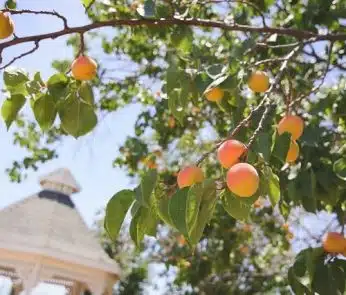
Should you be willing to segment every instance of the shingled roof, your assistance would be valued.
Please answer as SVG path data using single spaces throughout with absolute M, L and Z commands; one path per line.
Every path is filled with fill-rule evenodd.
M 87 226 L 83 220 L 69 195 L 80 191 L 80 187 L 67 169 L 59 169 L 39 179 L 43 190 L 31 196 L 9 206 L 0 211 L 0 248 L 42 255 L 111 273 L 119 277 L 120 271 L 116 262 L 108 257 L 102 248 L 94 234 Z

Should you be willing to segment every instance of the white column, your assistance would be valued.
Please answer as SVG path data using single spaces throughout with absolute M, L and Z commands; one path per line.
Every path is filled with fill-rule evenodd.
M 23 267 L 18 269 L 18 273 L 22 281 L 24 289 L 24 295 L 30 295 L 32 291 L 38 283 L 40 279 L 40 276 L 41 266 L 40 262 L 37 262 L 36 264 L 30 267 Z
M 71 289 L 71 295 L 81 295 L 82 288 L 81 283 L 77 282 L 74 282 L 74 283 Z
M 113 293 L 113 286 L 108 286 L 106 290 L 106 295 L 112 295 Z
M 91 283 L 91 285 L 89 282 L 88 286 L 90 291 L 91 291 L 92 295 L 102 295 L 104 291 L 104 286 L 103 282 L 98 283 L 100 284 Z
M 23 287 L 21 283 L 13 283 L 12 286 L 13 292 L 14 290 L 13 295 L 19 295 L 23 289 Z

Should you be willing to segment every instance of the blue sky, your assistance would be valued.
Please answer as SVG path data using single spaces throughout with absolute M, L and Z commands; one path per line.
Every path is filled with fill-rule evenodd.
M 127 135 L 132 133 L 134 121 L 139 110 L 139 106 L 131 106 L 116 113 L 108 116 L 101 122 L 93 133 L 77 140 L 70 138 L 63 141 L 58 150 L 59 158 L 41 166 L 37 172 L 29 171 L 27 179 L 20 184 L 12 183 L 4 172 L 6 168 L 10 167 L 13 160 L 20 159 L 25 155 L 25 151 L 17 147 L 13 146 L 11 132 L 7 131 L 4 124 L 0 121 L 0 144 L 1 148 L 0 159 L 0 184 L 2 195 L 0 202 L 1 208 L 40 190 L 38 182 L 38 177 L 60 167 L 68 167 L 82 187 L 82 191 L 73 197 L 77 207 L 89 225 L 93 223 L 95 211 L 103 207 L 112 195 L 119 190 L 131 186 L 130 181 L 122 170 L 112 168 L 112 162 L 118 151 L 118 147 L 124 140 Z M 30 73 L 39 70 L 46 79 L 53 73 L 50 62 L 55 59 L 72 58 L 73 54 L 71 49 L 65 45 L 66 38 L 63 37 L 55 40 L 48 40 L 40 43 L 40 49 L 33 54 L 18 61 L 15 65 L 24 68 Z M 18 9 L 29 8 L 33 10 L 56 10 L 67 17 L 70 26 L 88 23 L 80 0 L 31 0 L 29 1 L 18 1 L 19 5 Z M 54 17 L 45 16 L 39 17 L 31 15 L 13 15 L 16 26 L 16 35 L 21 36 L 54 31 L 61 28 L 61 21 Z M 4 60 L 9 60 L 11 56 L 19 54 L 32 44 L 9 49 L 4 54 Z M 0 85 L 2 89 L 2 78 Z
M 0 121 L 0 185 L 1 191 L 0 208 L 4 207 L 39 191 L 38 177 L 61 167 L 66 167 L 70 170 L 82 187 L 82 191 L 73 197 L 75 204 L 88 225 L 92 225 L 97 210 L 102 209 L 112 195 L 119 190 L 132 186 L 124 171 L 112 168 L 112 160 L 116 157 L 119 145 L 124 141 L 125 137 L 133 132 L 133 126 L 136 115 L 140 110 L 138 106 L 130 106 L 130 107 L 108 116 L 101 122 L 93 133 L 77 140 L 70 138 L 63 141 L 58 150 L 59 158 L 41 166 L 37 172 L 29 172 L 27 178 L 21 184 L 11 183 L 5 172 L 6 168 L 10 167 L 13 160 L 20 159 L 25 155 L 25 151 L 13 145 L 11 133 L 7 131 L 4 123 Z M 73 58 L 73 51 L 65 45 L 66 38 L 62 37 L 58 39 L 40 42 L 40 49 L 33 54 L 18 61 L 15 65 L 24 68 L 30 73 L 40 70 L 44 79 L 52 75 L 51 61 L 55 59 Z M 18 9 L 47 10 L 55 10 L 67 17 L 70 26 L 81 25 L 89 22 L 84 13 L 84 9 L 80 0 L 32 0 L 28 1 L 18 1 Z M 37 34 L 61 29 L 61 21 L 55 17 L 26 15 L 16 15 L 12 17 L 15 22 L 15 31 L 18 36 Z M 9 60 L 32 46 L 31 44 L 8 49 L 3 55 L 4 61 Z M 61 289 L 54 287 L 54 291 L 46 286 L 40 285 L 35 292 L 35 295 L 51 294 L 49 295 L 64 294 Z M 8 288 L 8 283 L 0 281 L 0 294 L 6 294 L 4 289 Z M 0 82 L 0 89 L 4 88 L 1 77 Z

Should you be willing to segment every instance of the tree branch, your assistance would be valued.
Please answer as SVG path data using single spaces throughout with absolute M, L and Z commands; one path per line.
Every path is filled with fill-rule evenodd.
M 200 4 L 204 4 L 211 3 L 209 4 L 224 3 L 238 3 L 247 5 L 257 12 L 261 18 L 263 26 L 266 27 L 267 27 L 265 17 L 262 11 L 256 4 L 249 1 L 243 0 L 210 0 L 208 1 L 203 2 Z
M 254 3 L 250 2 L 251 1 L 241 0 L 233 0 L 233 2 L 242 3 L 251 7 L 258 13 L 261 18 L 263 27 L 267 27 L 266 20 L 264 15 L 260 8 Z
M 2 11 L 11 13 L 12 15 L 23 14 L 33 14 L 40 15 L 38 14 L 45 15 L 51 15 L 60 18 L 62 21 L 65 29 L 69 28 L 68 27 L 67 18 L 55 11 L 35 11 L 26 9 L 22 10 L 3 9 Z
M 317 62 L 322 62 L 327 63 L 328 61 L 328 60 L 321 57 L 313 50 L 314 51 L 310 52 L 304 50 L 303 52 L 304 54 L 312 57 L 316 59 Z M 346 71 L 346 66 L 345 66 L 342 64 L 335 62 L 330 64 L 337 68 L 341 70 Z
M 332 41 L 330 45 L 327 61 L 327 64 L 325 69 L 321 77 L 321 82 L 308 93 L 304 94 L 299 96 L 295 99 L 289 104 L 289 108 L 291 108 L 297 103 L 301 101 L 308 96 L 313 93 L 314 93 L 320 89 L 324 83 L 324 82 L 329 71 L 330 66 L 331 62 L 332 55 L 334 42 Z
M 266 107 L 264 112 L 263 113 L 257 128 L 249 140 L 248 145 L 247 143 L 247 148 L 250 149 L 253 144 L 261 131 L 264 127 L 264 123 L 271 111 L 271 110 L 275 108 L 277 106 L 274 104 L 268 104 Z
M 278 57 L 274 58 L 266 59 L 258 61 L 251 65 L 250 66 L 256 67 L 262 64 L 269 63 L 275 63 L 282 62 L 286 60 L 286 57 Z
M 0 70 L 2 70 L 11 65 L 17 60 L 32 53 L 38 49 L 39 47 L 39 41 L 35 41 L 35 46 L 30 50 L 19 55 L 15 57 L 9 62 L 3 66 L 1 68 L 0 66 Z M 3 59 L 1 58 L 0 58 L 1 61 Z
M 76 33 L 84 33 L 96 29 L 104 27 L 111 27 L 128 26 L 132 27 L 141 26 L 150 26 L 157 27 L 177 25 L 192 26 L 211 28 L 218 28 L 223 30 L 243 32 L 265 33 L 282 35 L 294 37 L 300 40 L 315 38 L 315 41 L 327 40 L 332 41 L 342 41 L 346 40 L 346 33 L 320 35 L 313 32 L 296 29 L 272 27 L 259 27 L 235 24 L 227 24 L 220 21 L 216 21 L 191 18 L 187 19 L 175 18 L 170 19 L 114 19 L 112 20 L 95 22 L 87 25 L 74 27 L 67 27 L 62 30 L 54 32 L 30 36 L 20 37 L 14 39 L 0 44 L 0 51 L 11 46 L 29 42 L 33 42 L 48 39 L 54 39 L 66 35 Z M 54 11 L 51 15 L 57 15 Z M 49 12 L 43 12 L 43 14 L 47 14 Z M 34 12 L 38 14 L 41 12 Z

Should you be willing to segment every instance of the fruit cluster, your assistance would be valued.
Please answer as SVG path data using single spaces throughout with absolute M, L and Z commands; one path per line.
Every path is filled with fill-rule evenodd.
M 243 143 L 234 139 L 230 139 L 223 142 L 219 147 L 217 153 L 217 157 L 219 162 L 223 168 L 228 169 L 226 180 L 227 186 L 231 192 L 240 197 L 251 197 L 256 193 L 259 187 L 259 176 L 257 170 L 251 165 L 240 160 L 247 154 L 248 147 Z M 277 132 L 280 135 L 286 132 L 291 135 L 291 143 L 286 158 L 286 162 L 289 163 L 295 162 L 299 155 L 299 146 L 296 141 L 303 134 L 304 122 L 299 116 L 287 114 L 280 121 L 277 126 Z M 204 175 L 202 169 L 197 166 L 189 166 L 182 169 L 178 174 L 177 180 L 179 188 L 186 187 L 204 181 Z M 248 83 L 249 88 L 254 92 L 266 92 L 270 87 L 269 77 L 265 72 L 257 71 L 250 76 Z M 209 101 L 220 102 L 224 96 L 224 91 L 218 87 L 209 89 L 205 92 L 205 96 Z

